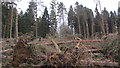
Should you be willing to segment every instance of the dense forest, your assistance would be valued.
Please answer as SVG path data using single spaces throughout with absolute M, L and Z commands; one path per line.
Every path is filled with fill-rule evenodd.
M 17 34 L 16 33 L 17 30 L 18 36 L 20 36 L 27 33 L 28 34 L 33 34 L 35 38 L 36 37 L 41 37 L 45 38 L 47 36 L 45 35 L 50 35 L 55 36 L 58 32 L 57 27 L 61 26 L 60 27 L 62 28 L 59 28 L 62 35 L 62 31 L 66 28 L 63 27 L 66 27 L 69 34 L 79 34 L 81 38 L 85 38 L 83 39 L 89 38 L 93 38 L 97 37 L 101 38 L 101 37 L 110 33 L 114 33 L 118 32 L 118 28 L 119 24 L 117 21 L 118 21 L 118 15 L 116 11 L 110 11 L 110 14 L 105 7 L 101 12 L 98 11 L 99 7 L 97 6 L 96 5 L 95 11 L 91 11 L 93 10 L 86 7 L 85 7 L 77 2 L 75 3 L 75 7 L 70 6 L 68 13 L 67 12 L 64 3 L 60 2 L 55 1 L 57 0 L 52 0 L 50 4 L 51 5 L 49 11 L 50 9 L 50 14 L 48 14 L 48 7 L 45 7 L 42 17 L 37 18 L 37 3 L 35 2 L 31 2 L 29 3 L 29 7 L 24 14 L 22 11 L 18 14 L 17 8 L 15 6 L 18 5 L 13 2 L 3 2 L 2 5 L 2 23 L 3 21 L 2 30 L 2 37 L 5 38 L 15 38 Z M 67 19 L 68 23 L 66 22 L 65 18 L 67 15 Z M 57 25 L 60 23 L 62 23 L 62 25 Z

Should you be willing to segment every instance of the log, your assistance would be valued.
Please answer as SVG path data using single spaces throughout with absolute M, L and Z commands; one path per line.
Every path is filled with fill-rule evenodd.
M 55 46 L 58 53 L 61 53 L 61 51 L 59 47 L 55 41 L 53 40 L 51 40 Z
M 98 65 L 103 66 L 118 66 L 118 63 L 116 62 L 111 62 L 103 61 L 99 61 L 91 60 L 93 61 L 89 60 L 81 60 L 81 62 L 86 63 Z
M 83 53 L 90 52 L 97 52 L 101 50 L 102 49 L 88 49 L 84 51 L 83 52 Z
M 101 42 L 101 40 L 67 40 L 69 41 L 64 41 L 56 42 L 56 44 L 60 45 L 61 44 L 69 43 L 80 42 Z M 54 43 L 50 42 L 48 43 L 44 43 L 42 44 L 49 45 L 53 45 Z

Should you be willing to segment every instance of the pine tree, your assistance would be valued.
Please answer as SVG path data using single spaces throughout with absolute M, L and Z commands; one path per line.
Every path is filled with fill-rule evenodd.
M 52 0 L 50 4 L 51 5 L 50 9 L 51 7 L 50 18 L 50 33 L 52 36 L 56 36 L 55 35 L 57 28 L 57 17 L 56 13 L 57 9 L 56 11 L 57 7 L 57 1 L 56 0 Z
M 14 32 L 13 28 L 14 18 L 13 19 L 14 15 L 15 17 L 14 12 L 16 12 L 16 7 L 13 7 L 13 5 L 17 5 L 13 2 L 2 2 L 2 29 L 3 27 L 2 32 L 2 37 L 6 38 L 10 38 L 8 37 L 12 38 L 13 33 L 14 35 L 13 30 Z
M 115 31 L 115 17 L 113 12 L 111 10 L 110 14 L 109 21 L 108 27 L 109 25 L 109 31 L 110 33 L 114 33 Z
M 68 26 L 70 26 L 72 30 L 72 31 L 74 35 L 75 24 L 76 20 L 75 22 L 75 13 L 71 4 L 68 14 Z
M 35 15 L 34 11 L 35 7 L 35 3 L 34 2 L 30 2 L 29 5 L 29 7 L 25 13 L 20 15 L 19 20 L 19 29 L 20 31 L 19 32 L 23 34 L 30 33 L 34 33 L 35 36 Z
M 80 19 L 80 6 L 78 2 L 75 3 L 76 7 L 76 10 L 75 8 L 77 20 L 78 26 L 78 30 L 79 34 L 81 34 L 81 30 Z
M 65 6 L 61 1 L 58 5 L 58 10 L 57 8 L 58 12 L 57 13 L 59 17 L 59 22 L 61 23 L 62 22 L 64 26 L 65 22 L 65 15 L 67 11 L 66 10 Z
M 97 6 L 95 9 L 96 16 L 95 17 L 95 30 L 96 34 L 98 34 L 101 39 L 102 36 L 102 22 L 101 24 L 102 21 L 100 13 L 98 11 Z
M 44 13 L 38 25 L 38 35 L 41 37 L 45 38 L 46 36 L 49 32 L 49 26 L 50 22 L 49 24 L 50 20 L 49 22 L 49 16 L 47 8 L 47 6 L 44 11 Z
M 109 14 L 107 10 L 106 9 L 105 7 L 103 11 L 104 12 L 102 12 L 104 20 L 105 32 L 105 34 L 108 34 L 109 33 L 108 24 Z

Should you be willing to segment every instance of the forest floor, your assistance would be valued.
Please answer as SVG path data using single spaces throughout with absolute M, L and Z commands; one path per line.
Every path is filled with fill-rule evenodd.
M 85 66 L 94 66 L 98 67 L 101 66 L 105 67 L 107 66 L 111 66 L 115 67 L 118 66 L 118 63 L 114 60 L 112 56 L 103 53 L 103 48 L 102 44 L 106 41 L 103 41 L 108 37 L 106 37 L 103 39 L 87 40 L 65 39 L 52 38 L 46 39 L 42 39 L 30 41 L 23 40 L 23 39 L 18 42 L 20 43 L 15 43 L 14 40 L 5 40 L 0 41 L 1 44 L 2 42 L 2 51 L 0 51 L 0 53 L 2 53 L 3 68 L 7 68 L 9 66 L 15 66 L 19 67 L 24 66 L 26 68 L 26 66 L 30 68 L 31 68 L 42 66 L 46 66 L 44 65 L 51 66 Z M 108 38 L 112 36 L 113 35 L 109 35 Z

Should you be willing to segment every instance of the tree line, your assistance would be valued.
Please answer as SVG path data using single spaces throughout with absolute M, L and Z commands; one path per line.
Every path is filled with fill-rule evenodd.
M 85 39 L 93 38 L 97 37 L 101 37 L 100 38 L 105 35 L 107 35 L 110 33 L 115 33 L 119 31 L 119 14 L 116 13 L 116 11 L 110 11 L 110 14 L 105 7 L 100 14 L 99 10 L 98 12 L 98 7 L 96 6 L 95 10 L 93 13 L 92 9 L 85 7 L 77 2 L 75 3 L 75 7 L 74 7 L 71 5 L 68 12 L 67 11 L 63 2 L 59 2 L 55 0 L 52 0 L 50 4 L 50 10 L 49 8 L 50 13 L 49 15 L 47 7 L 43 7 L 45 8 L 43 13 L 42 17 L 36 17 L 37 13 L 36 14 L 37 8 L 37 3 L 35 2 L 30 2 L 28 7 L 25 13 L 22 12 L 22 11 L 18 14 L 17 15 L 17 10 L 15 6 L 14 8 L 14 5 L 18 5 L 13 2 L 2 2 L 2 37 L 5 38 L 15 38 L 17 34 L 19 36 L 20 36 L 24 34 L 31 34 L 35 37 L 37 34 L 37 37 L 41 37 L 45 38 L 48 35 L 56 36 L 57 32 L 58 25 L 61 21 L 64 27 L 68 26 L 67 29 L 69 29 L 72 33 L 72 35 L 77 34 L 81 37 Z M 67 18 L 68 24 L 65 19 L 66 15 L 67 17 Z M 16 30 L 18 29 L 18 33 L 15 32 L 17 32 Z M 18 15 L 18 19 L 16 19 L 17 17 Z M 16 24 L 18 21 L 18 25 Z M 62 29 L 64 30 L 65 29 L 61 28 Z M 67 25 L 65 24 L 67 23 Z M 39 5 L 38 6 L 39 8 Z

